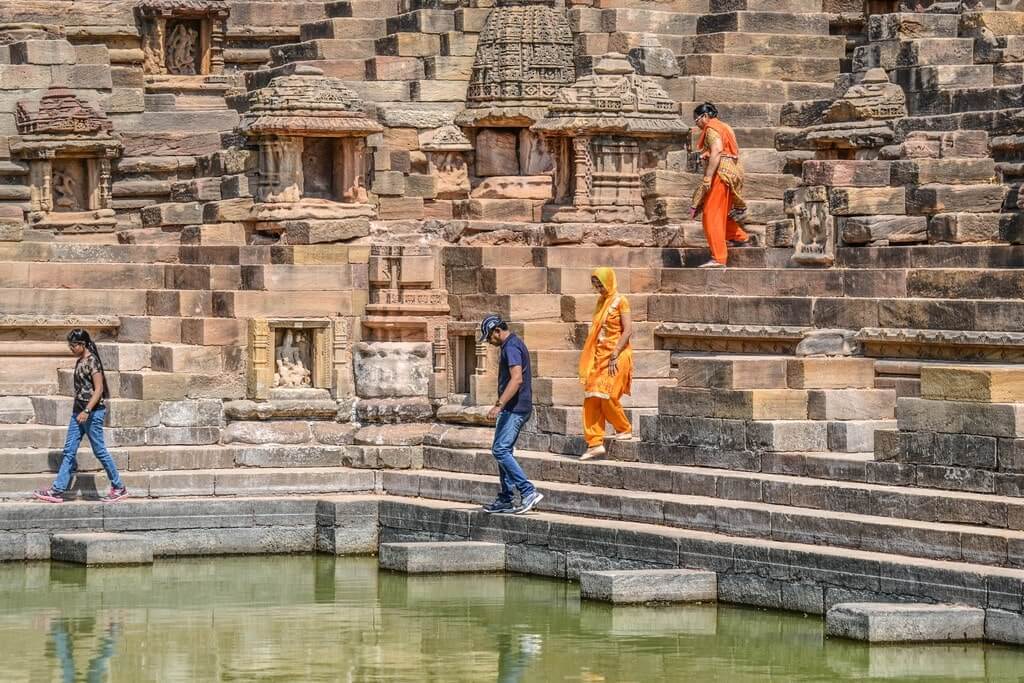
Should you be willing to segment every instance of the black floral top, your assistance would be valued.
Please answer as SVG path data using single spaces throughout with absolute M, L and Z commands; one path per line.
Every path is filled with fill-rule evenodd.
M 74 373 L 74 411 L 76 415 L 86 408 L 95 388 L 93 378 L 94 374 L 103 372 L 100 362 L 90 353 L 88 356 L 77 361 Z M 105 407 L 102 396 L 99 402 L 93 410 Z M 107 395 L 105 385 L 103 395 Z

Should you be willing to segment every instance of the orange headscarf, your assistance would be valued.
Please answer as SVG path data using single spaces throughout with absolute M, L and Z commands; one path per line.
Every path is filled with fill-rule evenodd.
M 604 287 L 605 293 L 598 301 L 593 315 L 591 327 L 579 360 L 579 377 L 581 382 L 586 383 L 595 367 L 597 350 L 600 334 L 605 321 L 613 305 L 617 303 L 620 298 L 617 288 L 617 281 L 614 271 L 610 268 L 602 267 L 594 270 L 591 276 L 597 278 Z

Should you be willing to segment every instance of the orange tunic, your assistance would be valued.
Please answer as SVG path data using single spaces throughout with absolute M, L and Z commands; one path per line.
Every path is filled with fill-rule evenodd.
M 692 206 L 702 208 L 702 223 L 713 259 L 725 265 L 727 258 L 727 241 L 747 241 L 748 235 L 730 215 L 730 211 L 746 209 L 746 205 L 741 196 L 743 185 L 743 170 L 739 162 L 739 150 L 735 135 L 728 125 L 717 119 L 709 119 L 699 138 L 697 145 L 701 152 L 710 154 L 712 146 L 716 141 L 721 141 L 723 149 L 719 165 L 709 187 L 703 186 L 695 192 Z

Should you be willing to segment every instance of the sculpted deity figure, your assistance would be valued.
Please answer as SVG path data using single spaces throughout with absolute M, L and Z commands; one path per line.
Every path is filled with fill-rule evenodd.
M 174 27 L 169 38 L 167 48 L 167 69 L 171 74 L 180 75 L 192 75 L 196 74 L 195 59 L 195 54 L 198 35 L 194 29 L 183 23 L 179 23 Z
M 54 196 L 54 203 L 56 207 L 65 209 L 74 210 L 79 209 L 77 197 L 77 183 L 71 175 L 62 171 L 58 170 L 53 172 L 52 181 L 52 185 Z
M 297 344 L 292 330 L 287 330 L 284 334 L 283 341 L 276 354 L 276 365 L 277 371 L 274 376 L 273 387 L 295 388 L 311 386 L 311 375 L 310 371 L 303 362 L 303 349 L 304 339 L 301 335 Z

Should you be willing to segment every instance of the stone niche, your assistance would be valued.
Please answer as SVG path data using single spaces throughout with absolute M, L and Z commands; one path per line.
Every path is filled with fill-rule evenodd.
M 438 129 L 430 140 L 421 145 L 421 149 L 428 155 L 428 173 L 436 179 L 437 199 L 463 199 L 467 197 L 471 188 L 466 154 L 473 150 L 473 146 L 459 128 L 452 124 Z
M 122 148 L 121 140 L 111 133 L 112 125 L 108 118 L 66 88 L 53 86 L 37 101 L 19 101 L 16 108 L 16 122 L 19 135 L 10 139 L 11 158 L 27 162 L 29 169 L 30 195 L 29 221 L 33 228 L 54 230 L 66 233 L 111 232 L 115 225 L 115 213 L 111 206 L 111 160 L 119 156 Z
M 265 87 L 249 94 L 249 110 L 243 116 L 241 129 L 258 148 L 258 179 L 255 205 L 249 218 L 255 230 L 284 236 L 287 243 L 337 242 L 364 236 L 369 233 L 369 219 L 376 215 L 366 190 L 366 137 L 383 129 L 363 113 L 361 100 L 338 79 L 325 77 L 319 69 L 302 65 L 294 75 L 276 77 Z
M 230 4 L 224 0 L 142 0 L 136 7 L 142 35 L 144 73 L 148 76 L 201 76 L 224 73 L 223 49 Z
M 644 165 L 657 154 L 643 154 L 647 144 L 677 141 L 682 147 L 690 127 L 680 118 L 680 108 L 651 77 L 638 76 L 625 55 L 612 53 L 601 58 L 594 68 L 594 74 L 579 78 L 572 86 L 559 91 L 544 117 L 531 128 L 548 139 L 555 156 L 554 198 L 544 211 L 544 219 L 559 222 L 644 222 L 648 220 L 641 193 L 641 175 L 655 167 Z
M 326 390 L 339 399 L 352 394 L 351 379 L 349 329 L 348 320 L 320 318 L 303 319 L 283 318 L 257 318 L 249 320 L 249 358 L 247 387 L 249 398 L 263 400 L 277 396 L 301 397 L 304 391 L 311 396 L 322 395 Z

